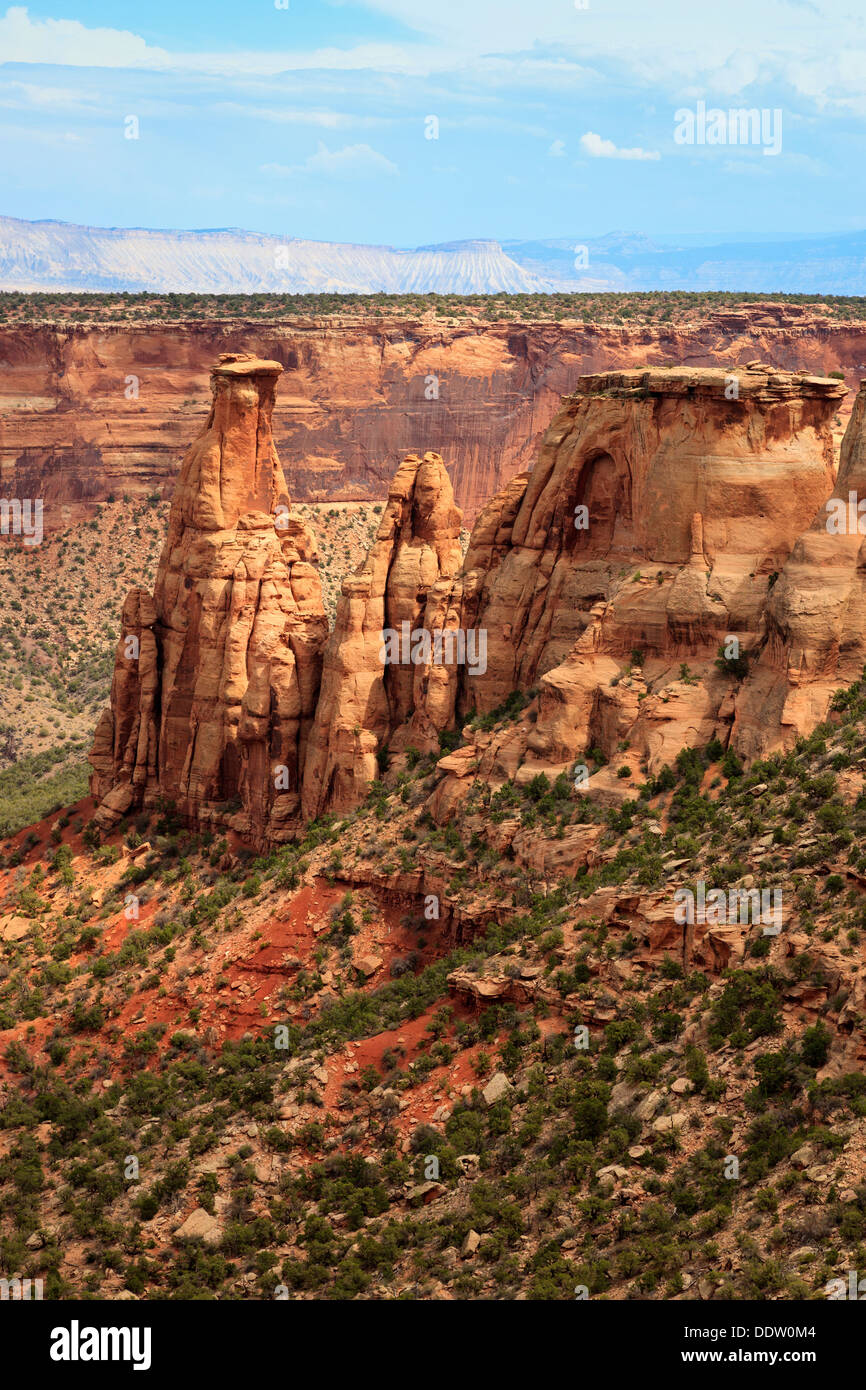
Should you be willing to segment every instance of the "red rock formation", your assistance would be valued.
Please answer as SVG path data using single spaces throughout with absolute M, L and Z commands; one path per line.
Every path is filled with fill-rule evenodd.
M 155 783 L 158 776 L 158 719 L 159 655 L 153 628 L 156 622 L 156 611 L 152 596 L 142 589 L 132 589 L 122 608 L 121 637 L 117 646 L 109 706 L 103 712 L 96 729 L 90 759 L 94 771 L 91 777 L 91 792 L 103 805 L 101 821 L 106 825 L 115 813 L 120 814 L 142 798 L 146 787 Z
M 470 522 L 497 491 L 535 459 L 544 432 L 580 374 L 679 362 L 692 366 L 735 365 L 755 357 L 781 368 L 824 373 L 842 367 L 851 386 L 862 376 L 863 325 L 829 323 L 815 316 L 775 318 L 759 305 L 668 328 L 539 323 L 466 323 L 456 326 L 431 320 L 293 319 L 282 324 L 178 322 L 130 326 L 107 322 L 0 329 L 0 464 L 7 496 L 45 498 L 45 526 L 55 529 L 113 495 L 171 494 L 178 463 L 197 424 L 207 418 L 209 364 L 240 341 L 262 358 L 280 361 L 285 371 L 274 415 L 274 433 L 280 458 L 290 461 L 294 498 L 384 498 L 393 472 L 408 450 L 434 449 L 450 462 L 456 501 Z M 433 376 L 438 394 L 428 399 Z
M 403 461 L 392 483 L 377 536 L 364 563 L 343 584 L 334 631 L 325 652 L 321 692 L 309 744 L 304 780 L 303 814 L 310 819 L 329 809 L 345 810 L 362 800 L 377 772 L 377 754 L 397 730 L 406 744 L 416 731 L 416 712 L 425 682 L 424 670 L 409 659 L 392 660 L 384 639 L 391 633 L 402 657 L 411 655 L 412 633 L 429 629 L 428 599 L 459 569 L 461 513 L 453 506 L 453 489 L 440 456 L 427 452 L 422 460 L 412 454 Z M 418 741 L 430 730 L 417 729 Z
M 838 382 L 751 368 L 733 380 L 719 369 L 626 372 L 583 378 L 548 431 L 535 468 L 488 505 L 475 526 L 463 572 L 440 597 L 464 625 L 487 633 L 487 670 L 472 676 L 465 666 L 453 672 L 449 700 L 459 717 L 492 712 L 514 691 L 538 690 L 536 719 L 495 738 L 480 734 L 444 762 L 442 768 L 467 781 L 476 774 L 488 780 L 567 771 L 594 746 L 619 763 L 644 757 L 651 771 L 672 760 L 681 747 L 727 735 L 734 712 L 733 681 L 715 666 L 719 647 L 732 635 L 745 653 L 762 641 L 767 592 L 803 525 L 832 487 L 831 419 L 845 390 Z M 611 795 L 628 791 L 607 771 L 596 778 Z
M 153 600 L 135 590 L 127 602 L 109 709 L 104 712 L 95 738 L 93 792 L 102 801 L 96 818 L 103 827 L 137 805 L 166 799 L 195 824 L 223 818 L 231 812 L 233 828 L 257 841 L 281 839 L 297 812 L 305 747 L 319 687 L 321 652 L 327 633 L 312 536 L 290 508 L 287 487 L 272 440 L 270 423 L 279 364 L 240 354 L 223 355 L 213 373 L 213 406 L 205 428 L 186 454 L 174 498 Z M 128 638 L 139 638 L 137 667 Z
M 861 383 L 842 445 L 839 472 L 830 498 L 820 504 L 808 529 L 799 537 L 767 604 L 767 642 L 738 699 L 732 739 L 735 747 L 747 757 L 756 757 L 780 746 L 790 746 L 826 717 L 834 692 L 860 678 L 866 663 L 866 465 L 866 383 Z
M 476 775 L 492 783 L 568 772 L 598 747 L 612 763 L 593 777 L 591 789 L 609 800 L 623 799 L 634 784 L 619 768 L 656 770 L 686 746 L 728 737 L 734 719 L 740 745 L 785 695 L 777 657 L 801 615 L 795 556 L 772 601 L 773 622 L 765 683 L 741 687 L 716 657 L 733 637 L 744 654 L 765 643 L 767 596 L 808 516 L 815 515 L 833 484 L 831 420 L 845 389 L 838 381 L 751 367 L 733 377 L 719 369 L 616 372 L 581 379 L 546 435 L 537 463 L 484 507 L 460 567 L 460 514 L 439 455 L 408 456 L 396 473 L 376 540 L 360 570 L 346 580 L 319 687 L 325 624 L 309 535 L 292 515 L 268 428 L 278 364 L 228 356 L 216 370 L 214 407 L 207 427 L 184 459 L 153 600 L 135 590 L 126 605 L 124 639 L 138 639 L 138 664 L 120 644 L 110 710 L 100 723 L 93 755 L 100 824 L 163 795 L 193 821 L 220 819 L 237 800 L 232 826 L 259 843 L 282 839 L 304 818 L 357 805 L 378 773 L 377 754 L 438 751 L 440 733 L 497 710 L 515 690 L 530 694 L 532 708 L 495 732 L 480 726 L 439 765 L 450 776 L 437 788 L 435 812 L 443 817 Z M 837 674 L 828 655 L 859 640 L 857 544 L 831 552 L 820 529 L 813 537 L 817 555 L 832 555 L 848 577 L 794 646 L 813 645 L 823 704 Z M 848 437 L 839 487 L 845 495 L 864 473 L 860 401 Z

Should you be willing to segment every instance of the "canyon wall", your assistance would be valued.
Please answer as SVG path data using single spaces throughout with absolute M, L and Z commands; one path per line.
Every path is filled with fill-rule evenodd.
M 431 319 L 295 320 L 278 325 L 176 322 L 134 326 L 105 324 L 0 329 L 0 486 L 3 496 L 44 498 L 46 527 L 62 526 L 107 497 L 158 492 L 170 498 L 184 448 L 209 411 L 208 376 L 217 356 L 242 348 L 281 365 L 284 373 L 273 419 L 274 438 L 296 500 L 385 499 L 396 467 L 408 453 L 438 452 L 450 470 L 456 501 L 470 524 L 488 499 L 535 459 L 544 432 L 579 376 L 623 367 L 739 365 L 754 358 L 778 368 L 824 374 L 839 368 L 853 387 L 866 369 L 866 325 L 838 325 L 785 306 L 759 306 L 713 313 L 692 325 L 666 329 L 530 322 L 442 324 Z

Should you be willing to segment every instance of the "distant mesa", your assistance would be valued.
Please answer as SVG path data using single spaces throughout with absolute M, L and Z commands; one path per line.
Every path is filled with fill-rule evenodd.
M 265 293 L 540 293 L 549 288 L 544 279 L 517 264 L 495 241 L 473 241 L 405 250 L 390 247 L 321 242 L 228 229 L 193 231 L 94 228 L 59 222 L 31 222 L 0 216 L 0 290 L 137 291 L 232 294 Z

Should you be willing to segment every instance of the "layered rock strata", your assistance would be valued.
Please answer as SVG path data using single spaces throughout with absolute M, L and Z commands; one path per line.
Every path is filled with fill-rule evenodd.
M 471 687 L 475 708 L 483 713 L 501 704 L 511 689 L 539 687 L 538 718 L 528 739 L 523 775 L 530 776 L 535 763 L 563 768 L 594 747 L 613 760 L 625 741 L 653 772 L 684 746 L 726 733 L 732 680 L 715 665 L 721 647 L 748 653 L 763 641 L 766 597 L 803 524 L 832 486 L 833 455 L 830 422 L 844 389 L 834 381 L 786 375 L 756 367 L 733 375 L 715 370 L 621 373 L 585 378 L 548 433 L 514 522 L 509 552 L 484 584 L 489 597 L 476 620 L 488 628 L 489 676 Z
M 295 499 L 384 499 L 394 470 L 408 451 L 437 450 L 449 463 L 457 503 L 471 523 L 489 498 L 535 459 L 545 430 L 559 411 L 562 396 L 582 374 L 678 362 L 694 366 L 730 366 L 754 356 L 785 370 L 803 367 L 818 375 L 841 368 L 850 387 L 862 376 L 864 326 L 759 303 L 694 318 L 688 325 L 609 325 L 573 322 L 452 322 L 435 317 L 291 318 L 281 324 L 179 320 L 124 325 L 105 311 L 99 323 L 40 323 L 0 328 L 0 464 L 6 497 L 45 499 L 45 527 L 54 530 L 95 514 L 97 506 L 111 496 L 144 498 L 157 490 L 170 497 L 185 448 L 208 414 L 210 365 L 240 340 L 262 358 L 281 362 L 284 369 L 273 425 L 279 456 L 292 461 L 292 494 Z M 436 378 L 438 395 L 431 400 L 430 378 Z

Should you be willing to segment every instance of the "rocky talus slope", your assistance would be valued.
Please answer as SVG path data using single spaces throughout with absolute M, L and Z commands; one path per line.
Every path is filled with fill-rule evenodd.
M 254 859 L 234 838 L 188 831 L 167 812 L 142 813 L 100 840 L 87 802 L 0 845 L 0 1259 L 9 1276 L 43 1278 L 46 1298 L 564 1300 L 591 1298 L 821 1300 L 858 1265 L 866 1232 L 866 1009 L 862 973 L 866 894 L 865 688 L 861 680 L 837 697 L 831 717 L 790 752 L 743 767 L 717 744 L 682 752 L 666 775 L 645 781 L 622 808 L 605 810 L 564 779 L 476 786 L 440 828 L 429 813 L 444 774 L 429 754 L 349 816 L 313 826 L 299 841 Z M 757 888 L 782 894 L 780 930 L 766 933 L 758 919 L 683 925 L 674 911 L 677 891 L 703 882 L 713 891 Z M 514 724 L 514 711 L 496 718 L 494 733 Z

